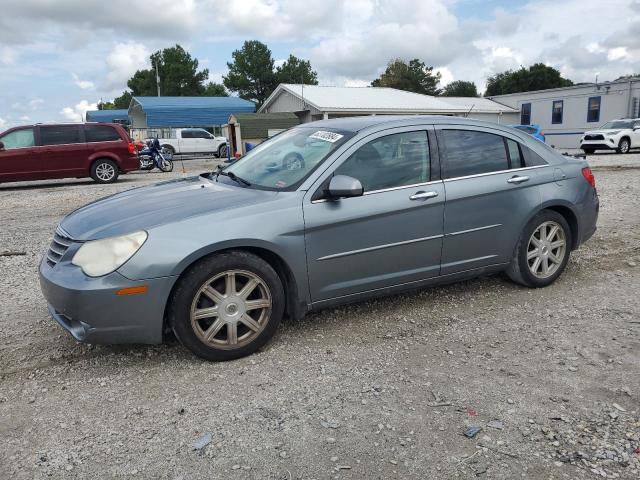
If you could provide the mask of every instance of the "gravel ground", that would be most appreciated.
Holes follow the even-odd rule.
[[[197,360],[174,341],[160,346],[91,346],[78,344],[49,318],[37,281],[37,265],[60,219],[78,206],[112,193],[183,174],[179,162],[172,174],[132,173],[115,185],[99,186],[85,180],[0,185],[0,251],[26,252],[22,255],[0,257],[0,466],[0,478],[165,478],[169,479],[428,478],[530,478],[534,479],[640,478],[640,209],[640,154],[591,156],[601,197],[599,231],[573,257],[565,274],[549,289],[532,290],[516,286],[499,275],[314,313],[299,322],[285,322],[273,341],[260,353],[234,362],[215,364]],[[214,169],[212,160],[184,162],[188,173]],[[463,434],[470,426],[482,429],[470,439]]]

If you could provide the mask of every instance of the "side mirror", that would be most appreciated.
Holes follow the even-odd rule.
[[[3,142],[0,142],[0,151],[6,150],[5,149],[5,147]]]
[[[360,181],[352,177],[344,175],[335,175],[330,182],[327,191],[328,197],[332,199],[356,197],[363,195],[363,187]]]

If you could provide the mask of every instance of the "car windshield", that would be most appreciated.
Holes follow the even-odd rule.
[[[632,127],[632,122],[630,121],[618,120],[614,120],[606,123],[600,128],[605,129],[631,129]]]
[[[252,187],[273,190],[293,190],[302,183],[315,168],[321,164],[324,159],[353,136],[354,132],[318,127],[299,127],[285,131],[266,141],[253,149],[240,159],[223,170],[250,183]]]

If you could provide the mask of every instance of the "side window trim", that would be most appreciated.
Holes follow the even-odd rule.
[[[362,195],[368,195],[402,189],[413,188],[420,186],[442,182],[440,175],[440,166],[437,147],[434,154],[433,146],[436,144],[434,125],[430,124],[419,124],[410,126],[394,127],[372,133],[359,139],[337,154],[337,155],[318,176],[313,182],[308,191],[313,193],[308,196],[310,202],[315,203],[326,202],[327,200],[319,197],[334,174],[337,169],[351,157],[351,155],[363,146],[372,141],[390,135],[423,131],[427,132],[427,139],[429,146],[430,167],[431,177],[429,181],[421,183],[394,187],[366,192]],[[434,172],[439,175],[435,179]]]

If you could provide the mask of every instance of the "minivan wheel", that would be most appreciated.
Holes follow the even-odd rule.
[[[119,169],[116,163],[109,159],[99,159],[92,164],[91,171],[91,177],[95,182],[103,184],[113,183],[117,180],[119,173]]]
[[[566,267],[570,256],[570,248],[572,243],[571,230],[565,218],[557,212],[550,210],[543,210],[536,215],[527,225],[523,231],[515,250],[514,256],[506,272],[512,280],[523,285],[534,288],[544,287],[554,282],[562,273]]]
[[[246,356],[258,350],[273,336],[283,315],[285,300],[282,283],[273,268],[258,256],[242,251],[232,251],[208,257],[195,264],[180,280],[171,297],[168,309],[168,319],[176,336],[181,343],[199,357],[213,361],[226,361]]]
[[[628,139],[624,138],[620,140],[617,151],[619,152],[617,153],[625,154],[629,152],[630,147],[630,143]]]

